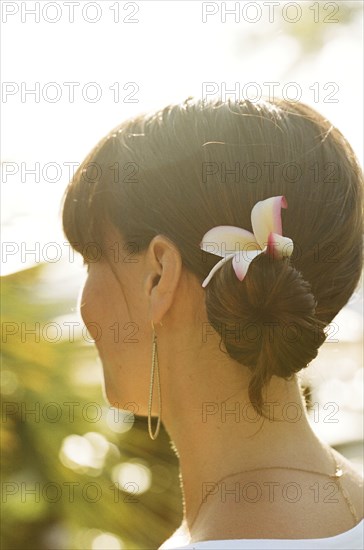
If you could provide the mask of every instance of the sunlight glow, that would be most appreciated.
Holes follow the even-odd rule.
[[[100,473],[104,465],[105,459],[109,449],[109,444],[106,438],[98,433],[90,432],[82,436],[74,434],[67,436],[63,441],[59,455],[61,462],[68,468],[85,473],[92,474],[93,469],[96,474]]]
[[[149,468],[138,462],[125,462],[114,467],[112,471],[112,479],[119,489],[134,494],[140,494],[146,492],[151,487],[151,473]]]
[[[106,420],[107,425],[113,432],[118,433],[124,433],[129,431],[133,427],[135,418],[133,413],[128,411],[114,408],[110,407],[107,413]]]
[[[110,533],[102,533],[94,538],[92,542],[92,550],[122,550],[125,548],[120,538]]]

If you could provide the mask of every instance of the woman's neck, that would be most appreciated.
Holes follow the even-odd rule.
[[[174,412],[170,409],[164,424],[174,444],[175,450],[180,462],[180,472],[184,503],[184,520],[187,528],[192,532],[195,520],[200,515],[204,505],[220,506],[224,499],[221,491],[226,487],[218,481],[226,476],[255,468],[280,467],[288,466],[305,469],[314,469],[330,472],[330,459],[327,447],[315,436],[308,419],[304,401],[296,378],[289,382],[274,376],[267,390],[266,409],[267,418],[259,418],[252,407],[247,395],[247,390],[243,389],[231,396],[220,386],[213,396],[200,398],[204,393],[203,389],[190,390],[189,399],[181,401],[174,396],[174,404],[179,403]]]

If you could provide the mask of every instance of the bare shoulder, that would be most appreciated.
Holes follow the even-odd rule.
[[[364,479],[362,474],[356,465],[340,453],[334,449],[332,450],[337,461],[342,467],[343,471],[343,476],[341,482],[342,486],[347,490],[354,505],[359,518],[362,519],[364,514],[363,497],[363,491]]]
[[[343,466],[344,474],[353,482],[363,486],[363,482],[364,478],[357,465],[355,464],[336,450],[332,448],[332,452],[333,452],[337,462]]]

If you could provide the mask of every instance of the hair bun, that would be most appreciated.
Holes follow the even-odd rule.
[[[316,301],[312,293],[310,284],[304,280],[300,272],[291,265],[289,258],[275,260],[267,254],[261,254],[253,260],[243,281],[238,280],[229,261],[216,273],[206,289],[206,305],[209,321],[221,337],[221,341],[231,357],[251,370],[252,376],[249,386],[249,398],[257,411],[262,415],[262,388],[274,375],[289,379],[296,373],[307,366],[317,356],[318,350],[327,337],[324,331],[326,324],[315,317]]]

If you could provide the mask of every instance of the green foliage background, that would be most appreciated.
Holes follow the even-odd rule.
[[[156,441],[150,440],[145,419],[136,417],[133,427],[125,433],[119,434],[112,431],[104,421],[93,422],[95,409],[83,409],[89,403],[106,404],[99,385],[87,386],[76,385],[72,380],[72,372],[76,364],[95,361],[96,350],[81,339],[70,342],[66,339],[56,342],[46,341],[53,338],[50,330],[47,337],[42,337],[42,328],[57,316],[66,314],[74,304],[43,298],[39,282],[43,265],[2,278],[3,312],[3,326],[18,327],[15,335],[2,338],[3,346],[2,372],[8,377],[14,374],[19,384],[13,393],[2,395],[2,511],[3,519],[1,549],[29,550],[55,548],[75,549],[84,547],[80,535],[86,529],[98,529],[119,536],[128,549],[156,548],[180,523],[182,516],[181,492],[179,486],[177,458],[171,448],[167,434],[162,429]],[[110,449],[101,473],[96,477],[87,473],[79,473],[64,466],[58,457],[62,441],[69,434],[83,435],[89,432],[99,432],[121,451],[121,459]],[[114,464],[139,458],[152,468],[152,484],[146,493],[133,496],[113,486],[111,471]],[[91,486],[84,499],[81,489],[87,484],[97,482],[103,496],[96,502],[91,502],[97,495]],[[36,323],[40,323],[40,341],[36,342],[36,335],[26,335],[21,323],[28,329],[34,328]],[[36,483],[40,484],[40,498],[35,494],[22,494],[21,483],[25,483],[28,490],[35,489]],[[74,408],[74,419],[69,413],[67,402],[79,403]],[[74,503],[70,497],[70,486],[64,483],[74,483]],[[59,493],[49,483],[61,488],[62,497],[57,500]],[[164,468],[153,468],[157,465],[167,467],[170,475],[166,477]],[[41,492],[45,486],[49,487],[44,497]],[[59,407],[52,407],[49,403],[56,403]]]

